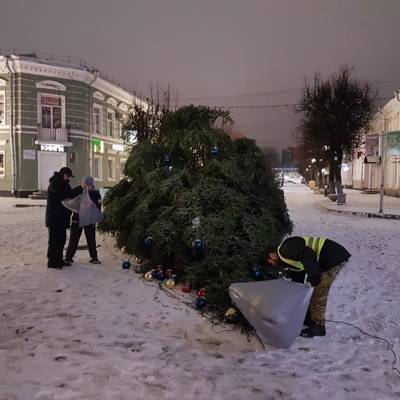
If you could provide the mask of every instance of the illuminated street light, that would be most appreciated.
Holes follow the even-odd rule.
[[[317,162],[316,161],[316,159],[314,158],[310,161],[313,163]]]

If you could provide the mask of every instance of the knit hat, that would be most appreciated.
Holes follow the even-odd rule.
[[[84,178],[84,182],[86,186],[94,186],[94,178],[90,176]]]

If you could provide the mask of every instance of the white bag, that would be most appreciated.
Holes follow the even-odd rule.
[[[275,347],[284,348],[288,348],[300,334],[308,307],[313,293],[313,288],[304,284],[278,279],[266,281],[235,283],[230,286],[229,290],[231,298],[240,311],[257,332],[261,339],[266,343]]]
[[[88,190],[84,188],[82,194],[72,199],[65,199],[62,203],[65,207],[79,215],[79,226],[82,227],[97,223],[101,221],[102,217],[100,209],[96,205],[91,199]]]
[[[79,211],[80,203],[82,194],[74,198],[68,199],[62,201],[63,206],[72,211],[73,212],[78,213]]]

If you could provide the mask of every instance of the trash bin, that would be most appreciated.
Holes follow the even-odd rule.
[[[340,205],[345,205],[346,203],[346,194],[344,193],[338,193],[337,196],[337,204]]]

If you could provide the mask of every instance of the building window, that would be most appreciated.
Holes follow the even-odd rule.
[[[40,97],[41,127],[49,129],[58,129],[62,127],[62,101],[61,97],[48,95],[41,95]]]
[[[0,179],[4,179],[5,177],[5,153],[4,151],[0,151]]]
[[[6,113],[5,95],[5,91],[1,89],[0,94],[0,125],[5,125],[6,123],[6,117],[5,119]]]
[[[93,109],[93,117],[94,133],[100,135],[102,134],[102,107],[97,105],[95,105]]]
[[[111,110],[107,110],[107,135],[112,137],[113,135],[114,137],[114,132],[115,116],[115,112]]]
[[[107,162],[107,166],[108,180],[115,180],[115,159],[113,158],[108,158]]]
[[[126,159],[120,159],[120,179],[124,178],[125,177],[124,170],[125,165],[126,161]]]
[[[102,180],[102,157],[100,156],[94,156],[93,161],[93,176],[98,180]]]

